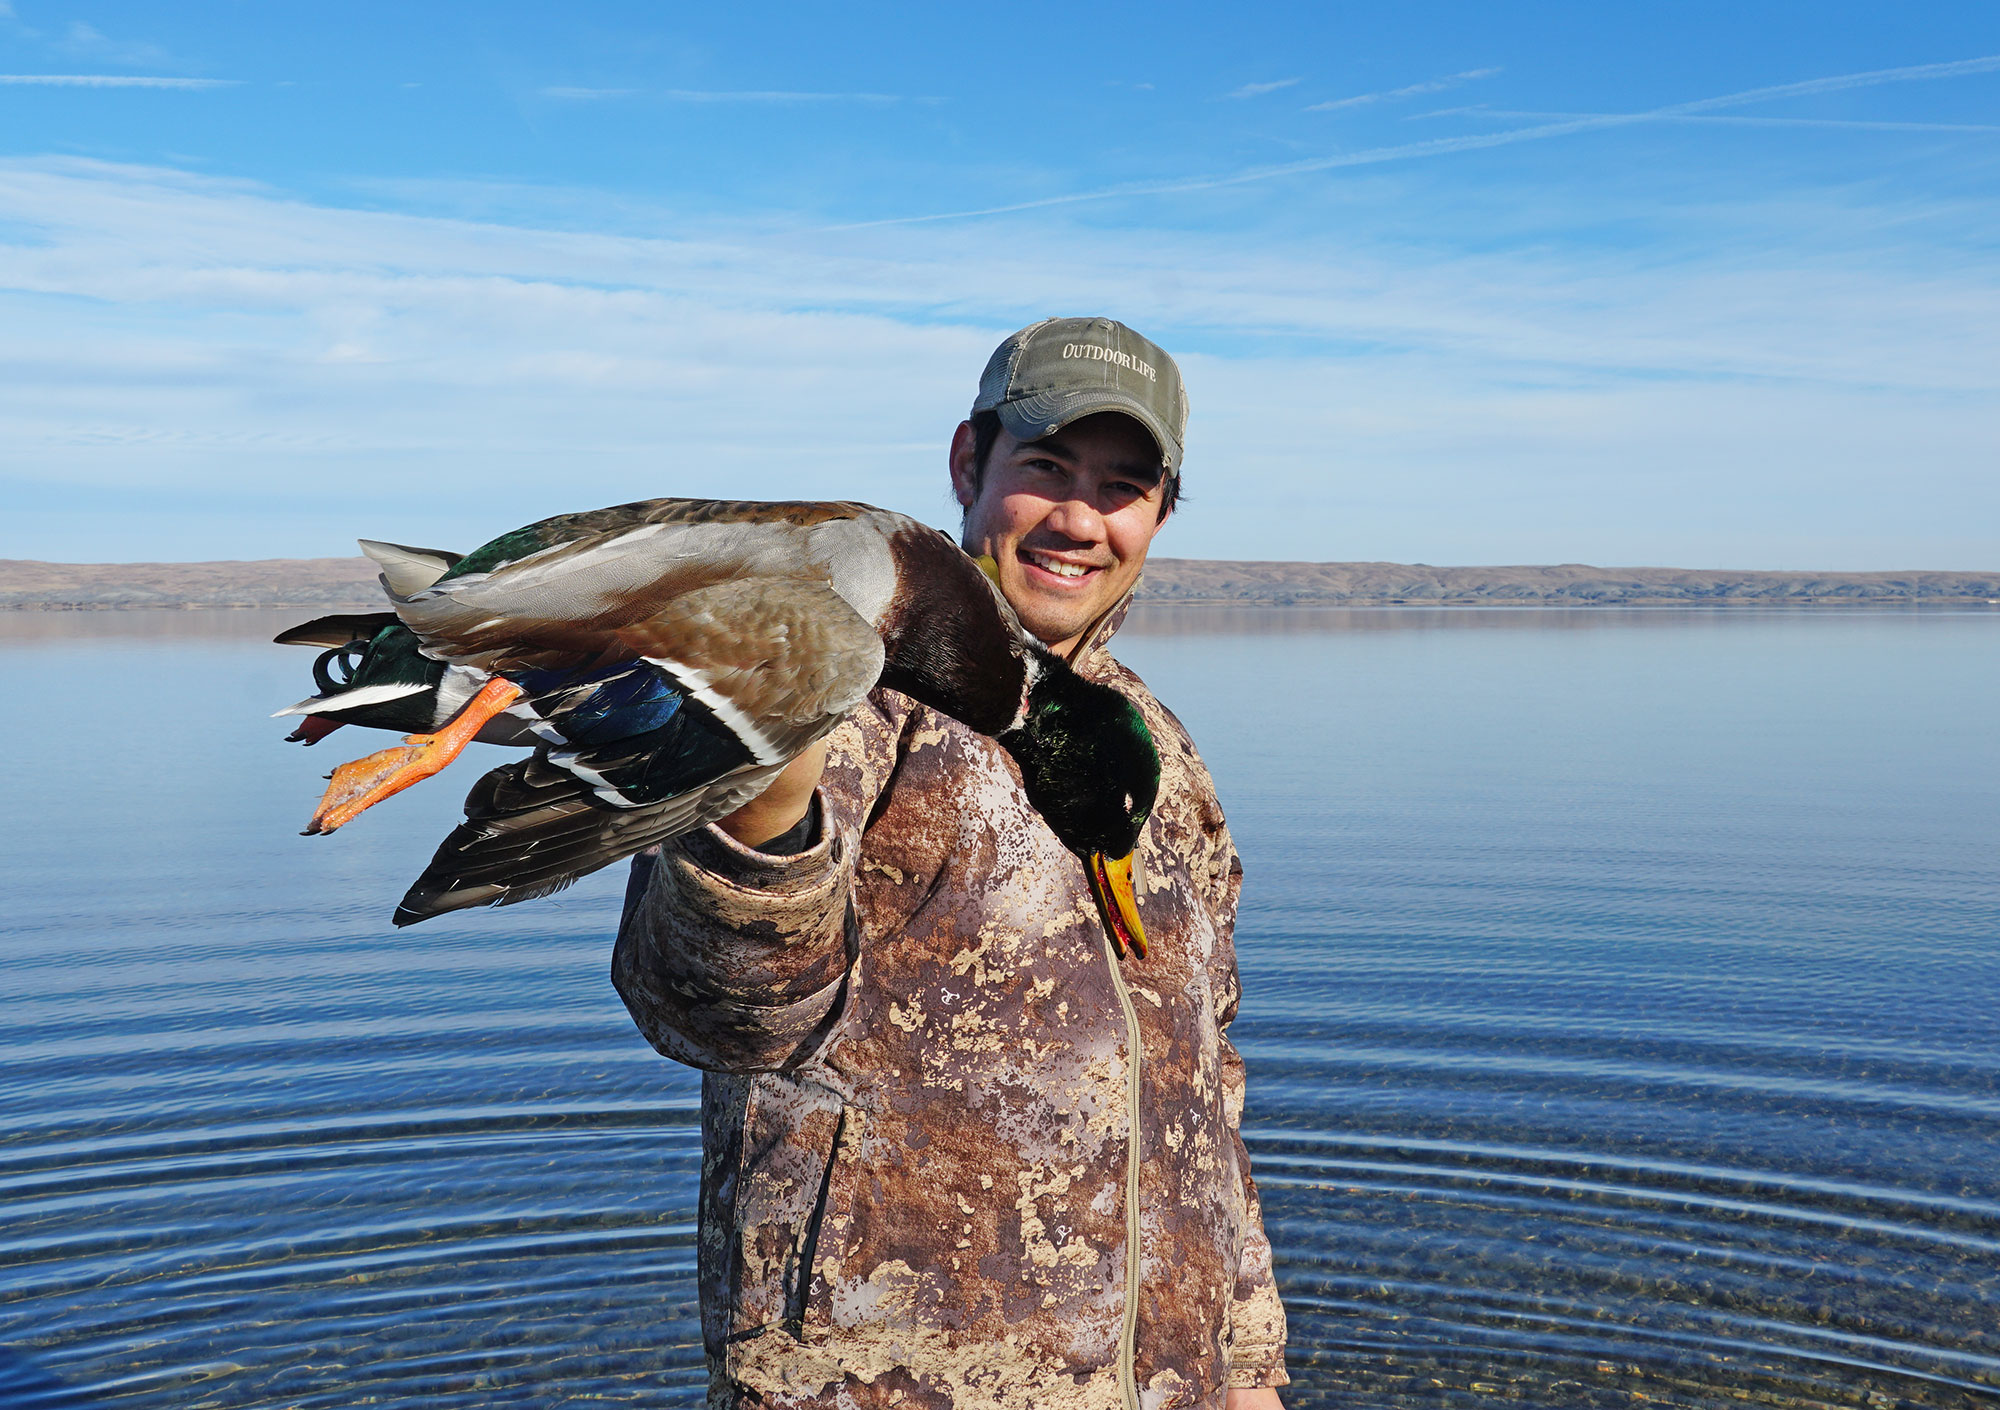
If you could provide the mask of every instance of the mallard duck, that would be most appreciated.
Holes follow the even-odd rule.
[[[589,872],[735,811],[880,682],[995,738],[1019,763],[1026,793],[1060,840],[1080,857],[1114,943],[1143,957],[1146,943],[1131,880],[1132,853],[1158,791],[1160,761],[1143,717],[1123,694],[1081,678],[1024,628],[982,565],[943,534],[901,514],[855,503],[658,500],[544,519],[462,555],[364,540],[395,612],[315,619],[276,640],[327,648],[314,665],[320,693],[280,713],[307,717],[294,738],[310,743],[344,723],[412,731],[403,744],[337,768],[306,833],[331,833],[377,802],[440,770],[473,739],[536,744],[533,756],[488,772],[467,797],[465,816],[395,911],[398,926],[467,906],[507,904],[545,895]]]

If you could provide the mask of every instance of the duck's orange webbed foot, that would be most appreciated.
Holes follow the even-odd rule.
[[[448,725],[434,733],[405,736],[404,743],[337,767],[304,836],[332,832],[377,803],[444,769],[477,735],[483,726],[522,697],[524,691],[502,676],[491,678]]]

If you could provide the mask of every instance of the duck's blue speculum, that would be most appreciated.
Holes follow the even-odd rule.
[[[754,760],[741,738],[717,720],[712,710],[662,669],[644,660],[582,669],[528,669],[505,674],[527,694],[532,709],[546,724],[543,737],[561,745],[547,757],[591,782],[602,800],[626,808],[669,799]]]
[[[583,670],[539,669],[506,673],[532,700],[537,713],[551,722],[569,744],[587,749],[663,728],[681,709],[686,698],[678,686],[651,664],[627,662]]]

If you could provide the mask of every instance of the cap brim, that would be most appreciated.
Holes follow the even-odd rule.
[[[1100,388],[1059,393],[1040,392],[1000,403],[993,407],[1004,429],[1018,441],[1031,441],[1043,438],[1088,415],[1109,411],[1123,412],[1141,423],[1153,438],[1160,453],[1163,469],[1170,474],[1178,473],[1182,452],[1181,446],[1157,415],[1137,398],[1114,388]]]

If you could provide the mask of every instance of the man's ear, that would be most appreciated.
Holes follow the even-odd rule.
[[[954,434],[949,455],[949,467],[955,497],[961,508],[969,509],[977,495],[977,469],[975,457],[975,436],[970,420],[960,422]]]

